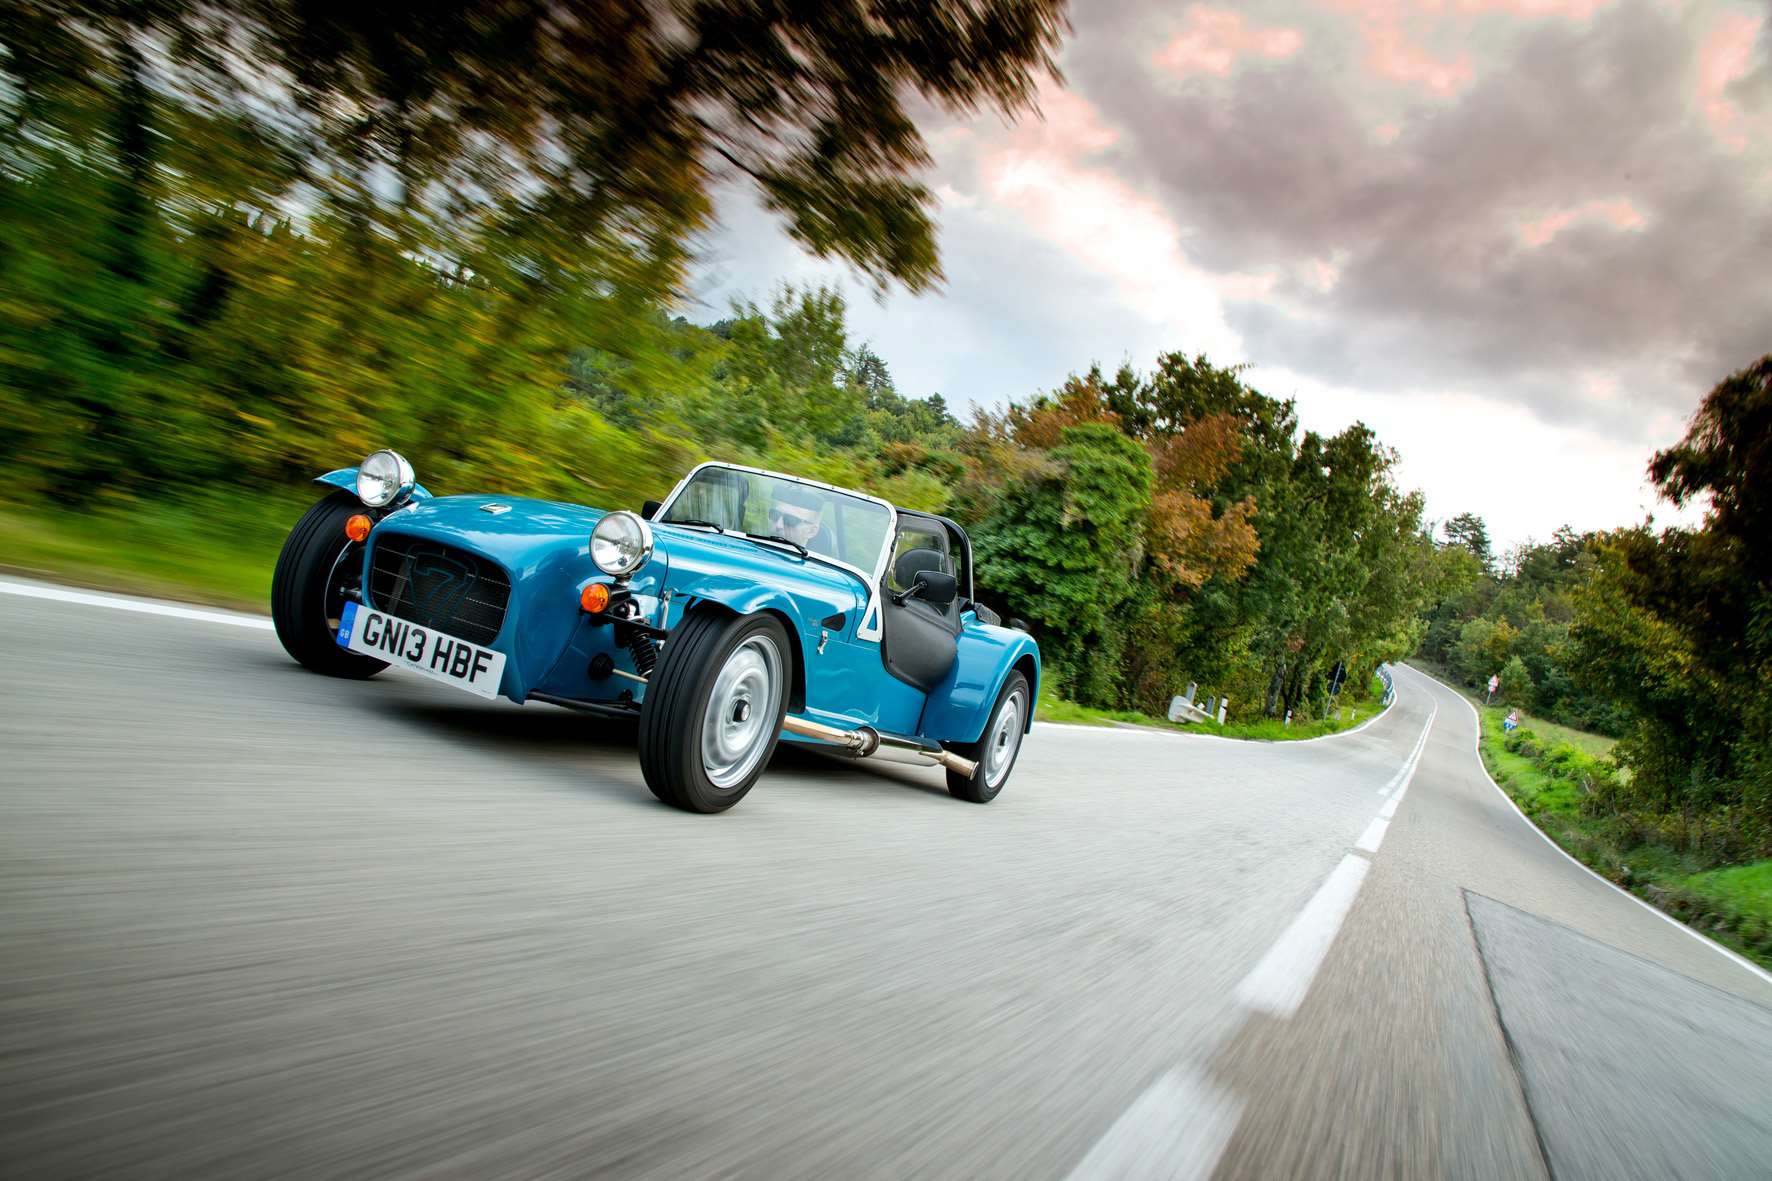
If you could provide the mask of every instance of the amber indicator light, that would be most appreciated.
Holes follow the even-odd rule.
[[[357,514],[348,518],[345,524],[345,534],[351,541],[360,543],[366,539],[372,529],[372,521],[367,515]]]
[[[600,582],[595,582],[586,586],[581,594],[581,605],[585,611],[592,613],[602,613],[607,607],[610,600],[610,590],[608,585]]]

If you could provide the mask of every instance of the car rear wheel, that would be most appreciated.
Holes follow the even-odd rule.
[[[955,797],[976,803],[988,803],[1000,793],[1014,767],[1026,731],[1032,695],[1025,676],[1015,669],[1006,678],[983,734],[977,742],[948,744],[949,749],[978,764],[971,776],[962,776],[951,770],[947,772],[948,789]]]
[[[293,528],[282,549],[274,571],[271,601],[274,629],[287,652],[304,667],[327,675],[355,679],[369,678],[387,667],[387,663],[338,647],[336,636],[347,588],[359,584],[363,546],[348,539],[343,529],[349,517],[364,510],[357,498],[341,491],[331,494],[310,508]]]
[[[648,686],[640,718],[639,751],[643,774],[654,795],[667,804],[692,812],[711,813],[727,810],[747,794],[767,766],[779,738],[791,675],[789,637],[780,622],[766,613],[738,617],[710,608],[697,608],[673,629]]]

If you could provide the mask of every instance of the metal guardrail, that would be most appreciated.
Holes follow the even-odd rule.
[[[1396,692],[1392,673],[1388,664],[1380,664],[1377,673],[1384,687],[1384,691],[1381,700],[1381,706],[1388,706],[1394,701]]]

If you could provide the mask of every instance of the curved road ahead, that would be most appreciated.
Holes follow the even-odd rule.
[[[0,736],[0,1174],[10,1177],[1315,1177],[1761,1177],[1772,1152],[1772,982],[1574,866],[1516,814],[1479,770],[1472,712],[1454,693],[1403,669],[1399,704],[1361,732],[1308,743],[1257,745],[1146,731],[1036,727],[1005,797],[987,808],[950,800],[936,771],[849,764],[787,750],[744,804],[724,817],[689,817],[654,803],[640,779],[629,732],[549,707],[489,704],[394,673],[363,684],[327,681],[292,666],[261,619],[124,610],[32,584],[0,583],[6,652]]]

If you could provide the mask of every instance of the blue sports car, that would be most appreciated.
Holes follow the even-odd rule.
[[[1039,648],[1023,628],[1007,627],[972,597],[972,553],[966,533],[950,520],[809,480],[723,463],[695,467],[662,502],[648,501],[637,514],[517,497],[430,495],[402,455],[384,450],[317,480],[332,490],[296,523],[275,566],[271,607],[279,640],[300,664],[327,675],[363,679],[393,665],[476,694],[638,719],[638,754],[645,780],[659,800],[705,814],[728,809],[753,788],[782,737],[856,757],[881,757],[944,767],[952,795],[982,804],[1001,793],[1031,722],[1040,674]]]

